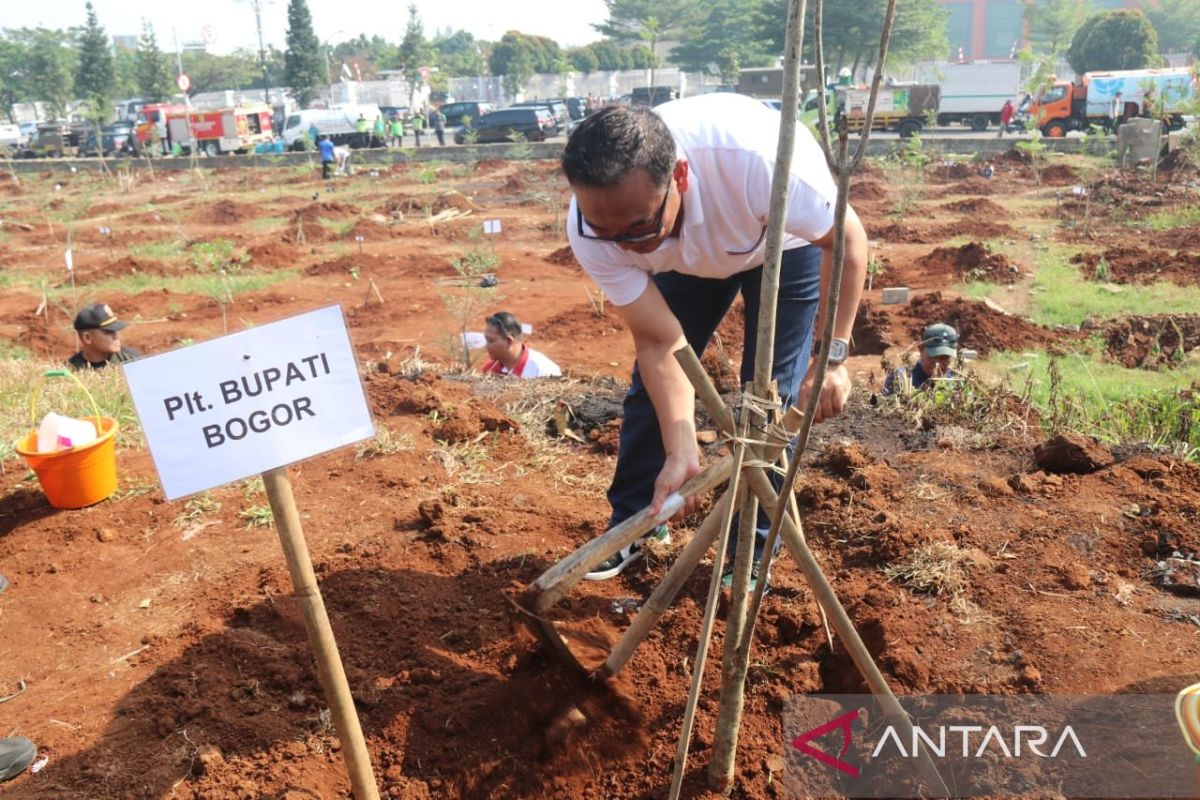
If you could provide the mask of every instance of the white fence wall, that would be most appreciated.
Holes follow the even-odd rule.
[[[518,96],[510,98],[504,89],[502,76],[483,76],[450,78],[449,91],[456,101],[478,101],[491,102],[501,107],[523,100],[591,95],[604,98],[615,98],[632,92],[634,87],[651,85],[651,69],[617,71],[597,71],[589,73],[570,72],[562,74],[537,74],[532,77]],[[711,91],[722,83],[718,77],[700,73],[686,73],[674,67],[664,67],[653,70],[653,81],[656,85],[673,87],[683,96]]]

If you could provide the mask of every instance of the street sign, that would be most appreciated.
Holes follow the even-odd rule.
[[[189,90],[191,85],[189,76],[185,73],[180,73],[176,79],[176,84],[180,91],[185,93]]]
[[[121,365],[167,500],[172,500],[286,465],[374,436],[374,428],[341,309],[335,305]]]

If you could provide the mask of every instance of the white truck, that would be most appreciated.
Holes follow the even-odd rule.
[[[368,145],[360,143],[357,128],[358,119],[361,115],[367,122],[368,137],[372,130],[376,118],[383,116],[378,104],[345,104],[326,109],[305,109],[294,112],[288,116],[284,124],[283,137],[286,145],[289,149],[296,150],[302,149],[302,139],[315,124],[319,136],[329,135],[334,143],[360,147]]]
[[[1022,65],[1014,61],[959,63],[948,62],[938,65],[939,83],[941,89],[937,120],[938,126],[947,126],[958,123],[969,126],[972,130],[981,131],[999,123],[1000,113],[1005,101],[1011,99],[1016,104],[1020,94]]]

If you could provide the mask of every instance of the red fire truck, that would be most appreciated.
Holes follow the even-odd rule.
[[[136,130],[139,146],[144,149],[150,144],[160,145],[163,152],[169,151],[168,141],[167,117],[172,114],[181,114],[187,112],[187,108],[184,104],[162,103],[147,103],[142,106],[137,113],[136,122]]]
[[[185,111],[180,113],[169,113],[167,117],[168,134],[172,144],[179,144],[185,152],[190,152],[193,140],[198,151],[206,155],[215,156],[224,153],[242,153],[253,149],[256,144],[272,142],[275,137],[272,127],[272,109],[264,104],[218,109]]]

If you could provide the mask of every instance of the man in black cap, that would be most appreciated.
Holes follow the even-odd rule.
[[[119,363],[133,360],[142,356],[141,352],[133,348],[123,348],[120,338],[120,331],[127,327],[127,323],[119,320],[108,305],[101,303],[93,303],[83,308],[75,318],[74,327],[78,334],[80,342],[80,351],[73,355],[66,363],[74,369],[79,370],[87,368],[100,369],[111,363]]]

